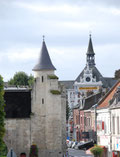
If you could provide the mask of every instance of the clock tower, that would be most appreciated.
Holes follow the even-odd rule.
[[[86,65],[83,71],[82,72],[75,81],[74,86],[75,93],[75,97],[74,106],[78,104],[82,104],[82,100],[92,94],[98,93],[102,87],[103,84],[100,78],[102,77],[99,72],[99,70],[98,72],[95,66],[95,54],[93,48],[91,36],[91,33],[89,36],[89,40],[88,47],[86,55],[87,55],[86,58]],[[99,73],[99,78],[97,78],[98,76]]]

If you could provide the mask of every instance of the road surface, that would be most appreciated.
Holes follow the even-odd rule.
[[[77,150],[69,148],[68,147],[69,157],[94,157],[91,155],[85,154],[85,151],[81,150]]]

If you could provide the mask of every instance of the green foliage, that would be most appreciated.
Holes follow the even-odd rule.
[[[30,151],[29,157],[38,157],[38,150],[37,145],[33,144],[32,146],[31,144]]]
[[[31,88],[34,82],[34,78],[31,74],[28,79],[28,84]]]
[[[50,90],[51,93],[57,95],[61,94],[61,92],[57,90]]]
[[[0,153],[3,149],[3,145],[4,145],[3,139],[5,132],[5,125],[4,121],[5,117],[4,106],[5,106],[4,97],[4,90],[3,79],[0,75]]]
[[[57,79],[59,78],[55,75],[48,75],[48,78],[51,79]]]
[[[32,75],[28,76],[25,72],[16,72],[14,76],[13,75],[13,79],[12,77],[8,82],[9,85],[15,85],[18,86],[16,85],[23,86],[30,86],[31,87],[34,81],[34,77]]]
[[[115,79],[120,79],[120,69],[119,69],[117,70],[116,70],[114,75],[115,77]]]
[[[6,146],[4,142],[3,143],[3,144],[1,148],[0,155],[0,157],[6,157],[8,152],[7,146]]]
[[[70,113],[70,109],[67,101],[66,106],[66,120],[68,121]]]
[[[99,147],[101,146],[95,145],[94,147],[90,149],[91,153],[95,156],[93,157],[101,157],[103,152],[103,148]]]

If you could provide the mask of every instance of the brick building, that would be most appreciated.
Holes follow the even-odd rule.
[[[95,127],[95,111],[93,106],[99,101],[102,96],[102,93],[98,93],[93,95],[92,95],[85,99],[84,100],[83,106],[81,108],[79,105],[73,108],[73,123],[74,129],[73,136],[76,141],[83,141],[96,140],[96,136],[95,138],[96,133],[94,132],[96,132]]]

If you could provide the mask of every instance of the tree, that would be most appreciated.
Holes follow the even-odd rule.
[[[99,147],[101,146],[95,145],[94,147],[90,149],[91,153],[95,156],[93,157],[101,157],[102,154],[104,150],[102,149],[104,148]]]
[[[34,81],[34,77],[32,75],[28,76],[25,72],[16,72],[14,76],[13,75],[13,79],[12,77],[8,82],[9,85],[14,85],[27,86],[32,86],[32,85]]]
[[[0,152],[4,151],[3,150],[4,144],[3,138],[5,133],[5,123],[4,122],[5,116],[4,105],[5,107],[4,96],[4,88],[3,79],[1,75],[0,77]]]
[[[33,85],[34,81],[34,77],[31,75],[30,74],[28,81],[28,85],[31,87]]]
[[[116,70],[114,75],[115,77],[115,79],[120,79],[120,69],[119,69],[117,70]]]

